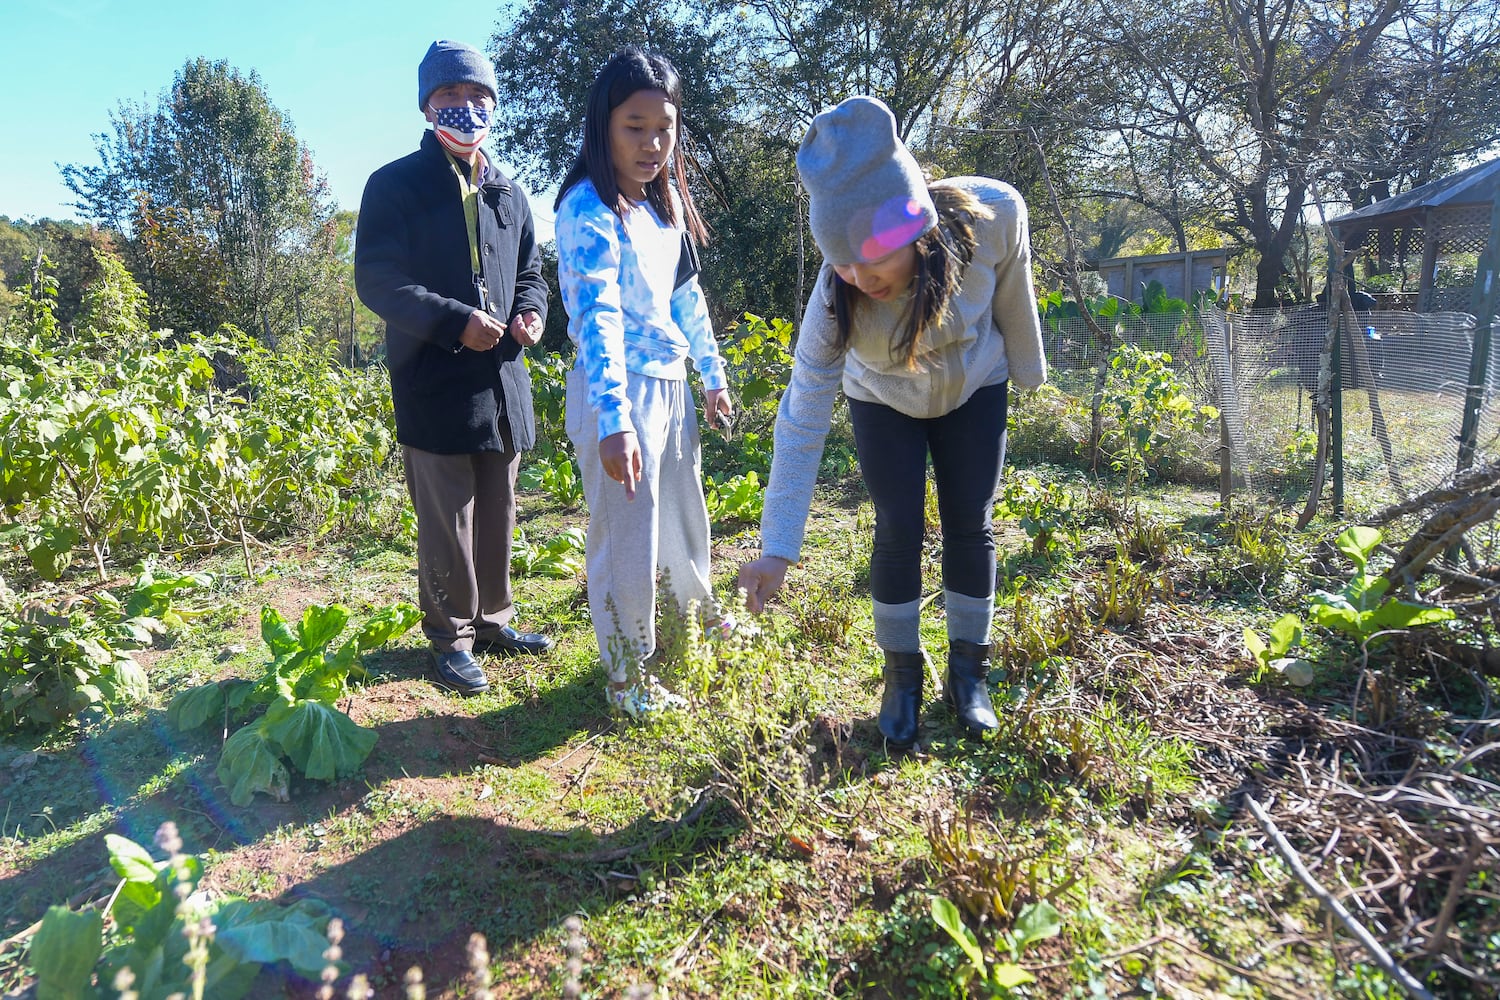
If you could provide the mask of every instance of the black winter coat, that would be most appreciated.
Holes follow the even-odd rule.
[[[525,450],[536,442],[530,380],[521,357],[522,347],[508,335],[489,352],[475,352],[461,346],[460,337],[480,299],[472,279],[470,248],[458,178],[433,131],[425,133],[418,151],[381,167],[369,178],[362,197],[355,242],[355,284],[361,300],[386,323],[386,344],[399,442],[438,455],[505,450],[498,423],[504,420],[516,451]],[[526,193],[490,163],[482,176],[479,211],[479,247],[492,313],[506,322],[528,308],[545,320],[548,296]]]

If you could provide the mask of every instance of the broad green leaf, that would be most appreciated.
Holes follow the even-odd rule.
[[[153,859],[147,849],[125,837],[114,834],[106,834],[105,842],[110,854],[110,863],[115,872],[128,881],[134,883],[155,884],[161,867]]]
[[[1016,935],[1015,949],[1020,952],[1034,942],[1055,936],[1061,931],[1061,914],[1051,903],[1044,900],[1025,906],[1018,915],[1013,928]]]
[[[1336,629],[1351,635],[1361,634],[1360,623],[1360,613],[1351,608],[1330,603],[1314,605],[1311,609],[1311,615],[1315,623],[1324,627]]]
[[[160,888],[154,883],[150,884],[128,880],[121,887],[115,898],[110,914],[116,925],[127,933],[133,933],[144,917],[151,911],[162,903],[163,896]]]
[[[221,716],[225,706],[224,690],[219,683],[210,682],[179,693],[170,703],[167,716],[169,724],[179,731],[191,730]]]
[[[349,614],[346,608],[336,604],[325,606],[314,604],[305,609],[298,630],[301,648],[311,651],[321,650],[325,647],[343,631],[348,622]]]
[[[1247,650],[1254,659],[1264,663],[1268,653],[1268,647],[1252,627],[1243,630],[1243,640]]]
[[[363,651],[380,647],[394,638],[405,633],[422,619],[422,612],[413,605],[404,602],[382,609],[368,619],[358,632],[356,638],[356,643],[359,650]]]
[[[87,660],[101,668],[109,666],[114,660],[114,653],[96,639],[89,637],[81,640],[78,644],[78,650]]]
[[[303,672],[292,685],[290,702],[305,700],[315,701],[332,708],[348,691],[346,680],[356,655],[354,644],[350,642],[341,647],[338,653]]]
[[[221,686],[225,689],[225,698],[230,710],[237,711],[247,704],[253,703],[260,686],[244,679],[236,678],[221,682]]]
[[[154,640],[151,624],[157,626],[156,632],[164,631],[158,619],[137,617],[120,622],[120,627],[124,638],[128,640],[128,644],[136,648],[143,648],[151,645]]]
[[[293,654],[301,645],[296,634],[277,610],[269,606],[264,606],[261,611],[261,635],[275,657]]]
[[[1379,529],[1367,526],[1355,525],[1347,529],[1336,538],[1335,546],[1355,563],[1357,571],[1362,572],[1370,554],[1379,543],[1384,534]]]
[[[1422,606],[1409,602],[1398,600],[1390,600],[1378,607],[1371,615],[1371,623],[1378,628],[1406,628],[1443,621],[1453,620],[1457,615],[1452,609]]]
[[[1278,619],[1271,627],[1270,633],[1272,640],[1271,650],[1273,656],[1283,655],[1294,646],[1300,644],[1303,637],[1303,626],[1300,616],[1289,613]]]
[[[241,962],[271,964],[285,960],[304,978],[316,980],[326,964],[323,954],[327,946],[326,928],[330,915],[325,905],[315,900],[301,900],[290,906],[282,906],[269,901],[230,900],[215,914],[215,923],[218,928],[215,941],[229,955]]]
[[[279,744],[296,766],[309,778],[328,780],[355,771],[369,754],[377,739],[375,731],[361,728],[342,712],[317,702],[304,700],[298,702],[273,721],[269,713],[266,722],[267,736]]]
[[[1381,602],[1389,588],[1391,582],[1383,576],[1360,573],[1350,579],[1343,592],[1350,604],[1361,611],[1374,610]]]
[[[1019,966],[1011,963],[1002,963],[994,967],[989,978],[992,983],[1005,989],[1010,990],[1025,984],[1031,983],[1036,981],[1034,976]]]
[[[278,747],[268,740],[257,725],[251,724],[243,727],[226,742],[216,773],[220,781],[230,789],[231,802],[238,806],[249,806],[257,792],[269,794],[277,801],[288,801],[289,774],[281,760]]]
[[[931,913],[936,923],[962,948],[972,964],[983,973],[986,966],[982,952],[973,933],[964,923],[955,904],[944,897],[934,896],[931,902]]]
[[[114,661],[112,669],[113,697],[131,702],[139,702],[146,697],[149,691],[149,684],[144,669],[133,659],[127,656],[122,656]]]
[[[37,978],[37,1000],[81,1000],[92,997],[91,982],[93,971],[103,951],[102,916],[97,910],[74,912],[63,906],[54,906],[49,908],[31,944],[29,959]]]

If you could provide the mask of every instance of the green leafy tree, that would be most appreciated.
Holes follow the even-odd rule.
[[[0,286],[0,325],[19,303],[20,296],[28,286],[35,286],[45,258],[47,272],[55,279],[54,314],[61,330],[66,330],[75,324],[86,289],[100,278],[96,253],[115,253],[114,241],[108,233],[91,226],[75,222],[44,219],[35,222],[11,221],[0,217]]]
[[[1500,8],[1488,0],[1461,0],[1454,4],[1405,6],[1376,51],[1381,71],[1362,77],[1358,90],[1339,111],[1344,120],[1334,164],[1346,197],[1355,208],[1429,181],[1490,151],[1500,135]]]
[[[551,0],[528,0],[508,8],[491,44],[502,90],[497,136],[529,183],[541,189],[559,181],[577,151],[588,86],[609,55],[628,42],[647,45],[670,57],[684,79],[684,149],[690,160],[695,197],[716,237],[704,250],[703,280],[720,326],[745,313],[798,315],[815,272],[816,250],[805,229],[805,203],[798,189],[793,156],[808,121],[820,109],[855,92],[876,93],[894,107],[904,135],[923,147],[926,158],[941,165],[972,162],[948,153],[963,129],[931,127],[937,117],[950,124],[970,110],[973,77],[1001,64],[1008,51],[991,40],[1020,5],[996,0],[863,0],[853,5],[828,2],[763,2],[610,0],[594,7]]]
[[[214,330],[231,312],[226,264],[217,251],[211,232],[190,210],[167,206],[155,207],[144,194],[138,199],[132,223],[135,238],[131,254],[139,277],[150,297],[154,327],[190,332]]]
[[[153,107],[124,101],[111,114],[111,131],[95,135],[98,166],[68,165],[61,169],[81,213],[131,236],[133,264],[173,317],[188,316],[204,329],[229,321],[270,341],[311,321],[316,303],[328,295],[335,235],[331,197],[306,148],[297,141],[290,120],[272,104],[258,76],[200,58],[187,62]],[[196,273],[207,249],[218,264],[204,277]],[[222,274],[223,296],[211,293]]]
[[[319,329],[331,330],[331,336],[325,337],[340,346],[339,355],[355,366],[383,353],[383,325],[380,319],[359,300],[354,289],[353,266],[354,243],[357,230],[357,211],[343,210],[336,213],[331,221],[333,253],[327,280],[326,306],[331,321]],[[555,253],[550,276],[555,282]],[[549,329],[553,323],[549,312]]]

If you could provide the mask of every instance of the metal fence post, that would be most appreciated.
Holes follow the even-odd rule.
[[[1342,517],[1344,513],[1344,471],[1342,391],[1342,343],[1345,331],[1341,309],[1337,332],[1333,342],[1331,362],[1331,414],[1330,447],[1333,463],[1334,516]],[[1338,308],[1331,304],[1329,308]]]
[[[1232,498],[1232,446],[1228,418],[1228,406],[1231,399],[1237,398],[1237,394],[1225,392],[1222,383],[1218,391],[1220,412],[1219,420],[1220,434],[1220,497],[1223,508],[1226,512],[1230,509]],[[1233,327],[1226,316],[1224,324],[1224,341],[1226,384],[1233,387],[1236,376],[1235,353],[1235,337]],[[1204,325],[1202,310],[1197,315],[1201,330]]]
[[[1476,321],[1474,347],[1470,368],[1458,451],[1457,470],[1462,471],[1471,466],[1477,442],[1479,420],[1488,380],[1488,372],[1497,302],[1496,276],[1497,259],[1500,255],[1500,198],[1492,204],[1489,233],[1485,248],[1478,261],[1472,305]]]

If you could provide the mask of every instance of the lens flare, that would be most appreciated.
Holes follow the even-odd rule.
[[[878,259],[910,243],[922,234],[926,227],[927,221],[921,206],[916,200],[909,197],[898,196],[887,201],[875,209],[870,219],[869,235],[859,242],[861,257],[866,260]]]

